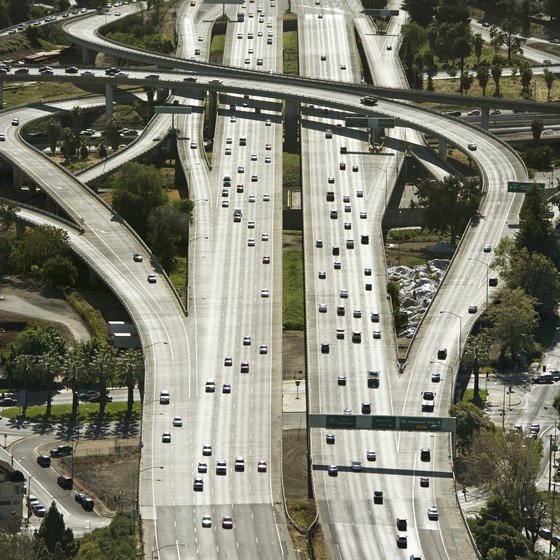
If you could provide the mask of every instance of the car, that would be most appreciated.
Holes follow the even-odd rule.
[[[479,110],[472,110],[467,113],[468,116],[479,116],[481,115],[481,111]]]
[[[543,61],[543,65],[548,65],[552,64],[552,61],[549,59],[544,59]]]
[[[333,264],[333,268],[336,270],[340,270],[341,268],[341,262],[337,261],[336,260]]]
[[[86,496],[82,499],[81,504],[82,508],[86,511],[93,511],[94,507],[94,500],[91,498]]]
[[[235,458],[234,469],[237,472],[244,472],[245,468],[245,462],[243,457],[239,456]]]
[[[271,120],[269,119],[268,118],[265,122],[265,126],[271,126]]]
[[[237,184],[236,188],[236,192],[239,193],[243,193],[244,191],[244,185],[242,184]]]
[[[37,507],[33,508],[33,513],[38,517],[45,517],[46,513],[46,509],[43,505],[39,504]]]
[[[50,450],[50,457],[53,458],[59,458],[72,455],[73,451],[73,447],[70,445],[59,445]]]
[[[259,354],[267,354],[268,352],[268,348],[266,344],[261,344],[259,348]]]
[[[270,200],[270,194],[266,193],[264,194],[263,195],[263,201],[265,202],[269,202]]]
[[[483,252],[488,253],[490,253],[492,250],[492,246],[489,244],[485,244],[483,247]]]
[[[202,527],[205,528],[211,528],[212,526],[212,520],[210,515],[203,515],[202,518]]]
[[[345,310],[344,306],[339,305],[338,307],[337,305],[337,316],[345,316]]]
[[[13,118],[11,122],[12,126],[18,126],[19,124],[19,119],[17,118]]]
[[[362,402],[361,407],[361,413],[364,414],[371,414],[371,411],[372,407],[370,402]]]
[[[191,142],[190,145],[190,149],[197,149],[197,142]]]
[[[250,247],[254,247],[255,245],[255,239],[253,238],[249,238],[248,241],[248,246]]]
[[[346,386],[346,376],[340,375],[337,378],[337,385],[340,386]]]
[[[228,383],[224,383],[222,387],[222,393],[226,394],[230,394],[231,392],[231,385]]]
[[[37,506],[41,504],[40,503],[38,499],[35,495],[28,495],[27,498],[27,504],[28,508],[32,508]]]
[[[339,327],[336,331],[336,338],[339,340],[343,340],[345,337],[345,330],[340,328]]]
[[[267,155],[266,157],[265,155],[265,163],[269,163],[269,165],[272,161],[272,160],[271,156]]]
[[[170,394],[168,390],[161,390],[159,400],[160,404],[170,404]]]
[[[25,67],[20,67],[22,68],[18,68],[13,72],[16,74],[29,74],[29,69]],[[81,74],[84,75],[84,73]]]
[[[432,372],[431,375],[431,381],[435,383],[439,383],[441,380],[441,374],[437,372]]]
[[[477,313],[478,309],[479,308],[475,305],[470,305],[468,308],[468,312],[469,314],[473,314]]]
[[[199,477],[195,477],[193,483],[193,490],[196,491],[203,491],[203,479]]]
[[[439,360],[445,360],[447,357],[447,349],[445,348],[439,348],[437,354],[438,361]]]
[[[496,287],[498,284],[498,278],[496,277],[490,277],[488,281],[488,285],[491,287]]]
[[[233,123],[237,122],[236,121],[236,116],[234,115],[233,114],[230,118],[230,122]]]
[[[538,434],[540,431],[540,424],[536,423],[532,423],[529,430],[530,434]]]
[[[240,367],[240,373],[249,373],[249,369],[250,369],[248,361],[242,361]]]
[[[316,245],[315,243],[316,248],[323,248],[323,241],[321,240],[316,240]]]
[[[357,190],[356,192],[356,196],[359,198],[363,198],[364,197],[364,193],[363,190]]]
[[[261,292],[261,298],[268,298],[270,294],[268,289],[262,289]]]
[[[147,275],[147,279],[148,283],[154,284],[157,282],[157,278],[155,274],[152,273]]]
[[[430,520],[437,521],[439,517],[438,510],[436,507],[429,507],[427,511],[428,519]]]
[[[327,311],[327,304],[323,303],[320,303],[318,309],[320,314],[321,313],[326,313]]]
[[[168,432],[164,432],[162,435],[162,442],[165,443],[171,443],[171,434]]]
[[[222,200],[222,203],[221,204],[222,208],[229,208],[229,201],[227,200]]]
[[[319,279],[326,279],[326,271],[319,271],[318,276]]]
[[[348,298],[348,290],[346,289],[341,289],[339,293],[341,299],[342,298]]]
[[[360,213],[360,219],[367,219],[367,212],[363,211],[361,212]]]
[[[222,520],[222,528],[227,529],[233,529],[233,522],[232,518],[228,516],[224,516]]]
[[[477,144],[475,143],[469,143],[468,146],[467,146],[470,151],[476,151],[477,149]]]
[[[6,407],[13,406],[17,406],[18,402],[15,398],[11,397],[5,397],[1,399],[0,400],[0,406]]]
[[[431,452],[429,448],[422,448],[420,451],[420,460],[423,462],[429,462],[431,459]]]
[[[491,110],[489,114],[492,115],[501,115],[501,110],[497,109],[492,109],[494,110]]]
[[[328,475],[331,477],[337,477],[338,475],[338,469],[337,465],[329,465],[328,468]]]
[[[350,204],[346,204],[345,206],[344,204],[344,212],[349,213],[351,212],[351,206]]]
[[[260,461],[259,459],[257,466],[257,470],[259,473],[263,473],[267,472],[267,463],[266,461],[261,459]]]
[[[143,260],[143,258],[141,254],[139,253],[134,253],[133,256],[133,261],[136,262],[142,262]]]
[[[374,330],[373,333],[373,339],[381,339],[381,331],[377,330]]]
[[[237,171],[240,175],[241,174],[245,172],[245,170],[244,166],[238,166]]]
[[[75,501],[81,504],[83,500],[87,497],[85,493],[81,492],[77,492],[74,497]]]
[[[267,233],[262,233],[261,238],[262,241],[269,241],[269,234]]]
[[[254,229],[255,227],[255,221],[253,220],[249,220],[247,226],[248,224],[248,229]]]
[[[373,497],[374,504],[382,505],[383,503],[383,491],[381,490],[374,490]]]
[[[351,461],[351,470],[354,472],[361,472],[362,470],[362,466],[361,461],[353,460],[355,461]]]
[[[202,455],[205,456],[211,456],[212,454],[212,446],[208,444],[204,444],[202,447]]]
[[[366,457],[368,461],[376,461],[376,451],[370,450],[369,449],[366,453]]]
[[[199,462],[198,465],[197,469],[198,473],[207,473],[208,471],[208,467],[206,462]]]
[[[356,318],[361,318],[362,314],[360,309],[354,309],[353,312],[353,317]]]
[[[386,50],[391,51],[392,49],[392,45],[387,45]]]
[[[326,436],[326,443],[330,445],[335,444],[335,434],[331,433],[327,433]]]
[[[346,415],[352,415],[352,411],[351,409],[347,407],[348,408],[343,409],[343,414]]]
[[[233,361],[232,357],[228,356],[227,355],[224,359],[224,366],[228,367],[233,365]]]
[[[350,201],[350,195],[344,195],[343,198],[343,202],[345,203],[349,203]]]
[[[226,156],[231,155],[232,151],[230,147],[226,147],[225,152],[225,154]]]
[[[397,547],[400,548],[407,548],[407,535],[404,533],[398,533],[396,539]]]
[[[47,467],[47,468],[51,466],[51,457],[48,455],[38,455],[36,461],[39,466],[43,467]]]
[[[173,426],[176,427],[182,427],[182,420],[181,416],[175,416],[173,419]]]
[[[68,74],[77,74],[79,70],[78,69],[77,67],[73,66],[65,69],[64,72]]]
[[[256,201],[256,196],[254,195],[249,195],[248,200],[249,203],[255,203]]]
[[[221,459],[216,461],[216,474],[219,475],[223,476],[227,475],[227,464],[225,460]]]
[[[420,487],[429,487],[429,478],[425,476],[421,476],[423,477],[420,477]]]
[[[523,425],[519,422],[518,422],[514,424],[514,431],[519,432],[523,432]]]
[[[88,399],[87,402],[92,403],[100,403],[102,399],[100,394],[96,394]],[[105,397],[105,402],[112,402],[112,397],[106,394]]]

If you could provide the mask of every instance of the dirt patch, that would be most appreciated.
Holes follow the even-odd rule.
[[[285,496],[287,500],[299,500],[308,498],[308,480],[307,457],[307,433],[305,429],[299,430],[287,430],[283,431],[283,449],[282,453],[283,461],[284,485]]]
[[[303,331],[284,331],[282,340],[283,348],[282,364],[283,362],[283,380],[305,379],[305,337]]]

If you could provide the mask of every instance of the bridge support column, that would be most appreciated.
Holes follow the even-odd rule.
[[[85,65],[89,65],[93,64],[95,57],[95,52],[85,47],[81,48],[82,59],[82,63]]]
[[[488,130],[489,126],[489,108],[485,107],[481,109],[481,127],[486,130]]]
[[[106,106],[105,117],[107,122],[111,120],[113,115],[113,86],[110,84],[106,84],[105,88],[106,102]]]
[[[22,238],[26,228],[26,224],[23,221],[17,220],[15,226],[16,224],[16,236],[17,240]]]
[[[208,91],[209,98],[208,109],[208,133],[207,138],[213,138],[215,131],[216,119],[218,108],[218,92]]]
[[[290,100],[286,100],[284,108],[285,115],[284,119],[285,123],[285,148],[289,151],[296,151],[299,147],[299,138],[298,134],[299,130],[298,124],[300,113],[300,104],[298,101]]]
[[[440,158],[444,161],[447,161],[447,141],[445,140],[440,139],[439,141],[438,139],[439,147],[439,154]]]
[[[22,174],[21,170],[17,167],[13,166],[13,180],[12,187],[13,185],[13,190],[20,190],[22,185]]]
[[[3,90],[4,82],[2,81],[0,81],[0,109],[3,109]]]
[[[93,269],[91,268],[89,268],[88,280],[90,285],[94,286],[98,284],[99,283],[99,279],[97,275]]]
[[[156,98],[159,103],[163,103],[167,98],[169,95],[169,89],[167,88],[157,88],[156,91]]]

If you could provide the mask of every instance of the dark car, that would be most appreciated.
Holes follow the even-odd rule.
[[[36,460],[37,464],[41,466],[42,467],[50,467],[51,465],[51,460],[50,456],[46,455],[39,455]]]
[[[68,476],[63,475],[59,475],[57,479],[57,483],[60,487],[65,489],[70,490],[73,488],[73,478]]]
[[[72,454],[73,450],[73,449],[71,445],[60,445],[50,450],[50,457],[53,457],[57,458],[67,456]]]
[[[101,402],[101,397],[100,393],[89,398],[87,402],[92,403],[97,403]],[[112,398],[110,395],[106,395],[105,398],[105,402],[112,402],[113,399]]]
[[[94,501],[93,499],[85,496],[81,502],[82,508],[86,511],[93,511],[94,507]]]
[[[19,402],[15,399],[11,397],[3,397],[5,398],[0,399],[0,406],[5,406],[3,407],[12,406],[17,406]]]
[[[74,497],[76,502],[82,504],[83,500],[87,497],[85,493],[81,492],[77,492]]]
[[[74,74],[78,73],[78,68],[74,66],[73,66],[65,69],[65,73],[70,74]]]

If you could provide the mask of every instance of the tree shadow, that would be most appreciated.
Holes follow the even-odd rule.
[[[140,420],[124,411],[118,414],[116,419],[113,424],[112,434],[116,437],[121,437],[126,438],[138,436],[140,428]]]

